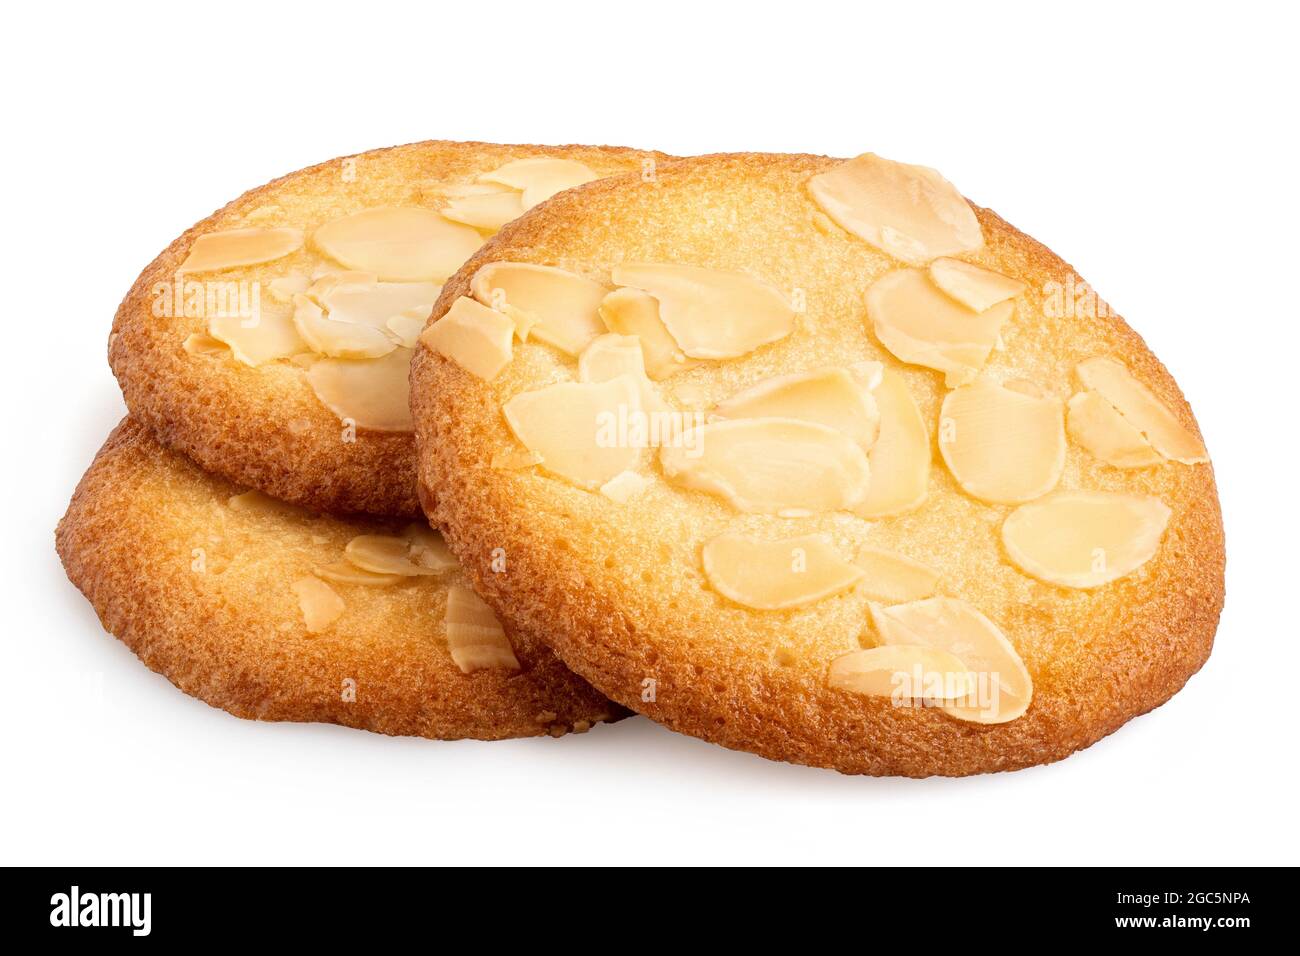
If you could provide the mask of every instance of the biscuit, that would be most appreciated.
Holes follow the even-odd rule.
[[[144,663],[190,695],[245,719],[327,722],[389,734],[448,739],[500,739],[578,731],[625,714],[560,664],[551,651],[527,639],[507,638],[493,627],[490,614],[469,595],[461,573],[435,536],[421,539],[428,551],[406,549],[402,523],[315,516],[205,473],[182,455],[160,446],[145,427],[128,417],[114,430],[82,480],[56,533],[56,546],[69,577],[93,605],[105,629],[119,637]]]
[[[1169,699],[1208,658],[1223,599],[1224,540],[1214,477],[1191,412],[1174,380],[1137,334],[1049,249],[963,197],[935,171],[865,155],[849,162],[807,155],[736,154],[699,157],[663,167],[653,182],[619,176],[570,191],[505,228],[445,285],[412,366],[411,392],[424,507],[502,620],[553,647],[566,663],[612,699],[686,734],[775,759],[871,775],[958,775],[1017,769],[1066,757]],[[482,292],[501,286],[536,325],[561,327],[574,341],[565,352],[542,340],[510,341]],[[509,554],[509,574],[486,574],[494,548]],[[550,298],[523,284],[549,283]]]
[[[517,146],[431,141],[362,153],[301,170],[250,191],[182,234],[141,273],[117,311],[108,356],[131,413],[165,444],[190,456],[206,469],[248,487],[320,512],[418,515],[413,444],[403,391],[411,341],[443,281],[503,220],[558,189],[596,176],[651,167],[663,155],[620,148]],[[341,277],[352,280],[327,301],[325,287]],[[388,210],[388,218],[357,213]],[[385,245],[385,235],[403,238]]]

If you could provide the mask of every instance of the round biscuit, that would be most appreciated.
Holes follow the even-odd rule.
[[[489,667],[463,673],[450,656],[443,621],[449,585],[465,581],[459,570],[437,577],[413,577],[384,587],[330,582],[344,604],[340,617],[322,631],[309,634],[293,584],[313,577],[313,568],[342,560],[346,544],[357,535],[395,533],[403,522],[317,516],[266,498],[252,508],[232,507],[229,500],[243,489],[202,471],[182,455],[162,447],[142,425],[128,417],[114,430],[80,483],[56,534],[56,547],[70,579],[89,599],[105,628],[124,642],[144,663],[187,693],[239,717],[262,720],[327,722],[389,734],[446,739],[498,739],[563,733],[626,714],[562,665],[550,650],[530,639],[511,636],[520,671]]]
[[[295,172],[249,191],[177,237],[138,277],[118,309],[109,342],[109,359],[130,411],[165,444],[187,454],[207,470],[273,496],[320,512],[418,515],[412,433],[348,428],[311,390],[304,368],[285,359],[250,368],[228,354],[189,354],[183,347],[188,336],[208,329],[204,315],[186,315],[185,293],[177,295],[177,272],[199,235],[248,227],[304,229],[308,237],[322,224],[365,209],[386,206],[411,206],[440,209],[448,203],[446,187],[474,183],[478,176],[519,158],[554,157],[581,162],[601,176],[641,168],[646,161],[667,159],[662,154],[612,147],[500,145],[468,142],[428,141],[346,156]],[[290,273],[339,266],[315,250],[309,241],[296,252],[267,263],[190,276],[181,280],[256,284],[262,305],[269,305],[269,282]]]
[[[747,273],[808,304],[789,336],[732,361],[702,363],[659,384],[674,409],[700,410],[770,376],[875,359],[902,377],[923,412],[932,443],[928,500],[918,510],[868,523],[843,512],[800,518],[740,515],[718,497],[669,485],[652,464],[650,488],[626,505],[576,487],[539,469],[493,469],[496,451],[519,446],[500,409],[515,394],[575,377],[573,363],[540,343],[518,346],[511,365],[487,384],[426,347],[418,349],[412,368],[412,398],[423,500],[430,519],[481,583],[483,597],[511,626],[552,646],[566,663],[614,700],[684,733],[770,758],[870,775],[959,775],[1021,768],[1066,757],[1169,699],[1208,659],[1223,600],[1225,542],[1213,472],[1209,463],[1122,470],[1105,465],[1070,441],[1060,486],[1157,495],[1173,512],[1156,556],[1134,573],[1094,590],[1067,590],[1028,577],[1007,558],[998,533],[1010,507],[980,503],[963,492],[943,464],[935,437],[945,388],[942,374],[898,361],[874,336],[865,318],[864,295],[873,281],[901,264],[828,222],[808,191],[808,180],[839,161],[810,155],[731,154],[692,158],[663,168],[651,183],[629,175],[592,183],[558,197],[505,228],[446,284],[432,319],[442,316],[484,263],[507,260],[562,266],[608,283],[613,266],[623,262],[681,263]],[[738,528],[764,536],[821,533],[846,555],[865,545],[893,550],[939,571],[941,592],[969,601],[1002,629],[1033,676],[1033,703],[1019,719],[988,725],[962,722],[932,708],[903,708],[827,686],[830,662],[871,642],[869,599],[855,589],[791,611],[758,611],[737,605],[709,588],[700,557],[705,541]],[[1000,379],[1029,378],[1064,401],[1076,390],[1076,363],[1099,355],[1122,360],[1195,435],[1195,420],[1174,379],[1122,318],[1100,307],[1095,318],[1060,313],[1045,306],[1052,283],[1081,282],[1067,263],[990,210],[975,206],[986,245],[967,259],[1027,283],[985,372]],[[510,574],[485,573],[496,548],[509,554]]]

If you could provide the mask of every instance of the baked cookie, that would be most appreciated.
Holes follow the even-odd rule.
[[[517,146],[431,141],[358,154],[302,170],[250,191],[184,233],[144,270],[117,310],[108,355],[132,415],[151,428],[164,444],[184,452],[210,471],[283,500],[331,513],[418,514],[413,446],[406,388],[411,348],[443,281],[502,224],[562,189],[608,174],[651,169],[663,155],[618,148]]]
[[[445,285],[412,367],[412,399],[425,509],[502,619],[549,646],[606,695],[679,731],[777,759],[866,774],[957,775],[1019,768],[1065,757],[1169,699],[1208,658],[1223,598],[1224,539],[1213,474],[1191,413],[1174,380],[1136,334],[1054,253],[963,197],[936,171],[866,155],[847,162],[815,156],[746,154],[694,158],[662,168],[653,182],[622,176],[574,189],[507,227]],[[493,553],[508,555],[507,573],[492,573]]]
[[[529,639],[508,638],[484,604],[474,595],[444,544],[426,525],[318,517],[205,473],[180,454],[162,447],[143,426],[129,417],[115,429],[80,483],[56,534],[56,547],[72,582],[87,596],[103,623],[149,666],[187,693],[242,718],[328,722],[395,735],[495,739],[579,730],[625,713],[560,664],[550,651]]]

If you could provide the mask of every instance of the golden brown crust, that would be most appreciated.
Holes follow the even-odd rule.
[[[921,510],[872,524],[864,540],[921,560],[942,572],[941,590],[970,601],[997,622],[1016,646],[1034,679],[1034,700],[1025,717],[985,727],[828,688],[829,660],[855,647],[866,625],[866,599],[851,592],[793,612],[754,612],[731,604],[705,588],[698,553],[703,540],[737,523],[737,515],[709,496],[656,486],[631,506],[619,507],[535,470],[493,471],[491,453],[513,442],[499,408],[512,394],[570,374],[541,346],[523,346],[506,371],[488,386],[441,357],[419,348],[412,367],[412,397],[424,504],[496,612],[518,629],[548,642],[567,663],[613,699],[680,731],[763,756],[864,774],[955,775],[1014,769],[1063,758],[1169,699],[1208,658],[1223,599],[1223,532],[1212,468],[1172,464],[1125,473],[1102,464],[1071,444],[1061,485],[1158,494],[1174,511],[1160,550],[1140,571],[1095,591],[1068,591],[1027,578],[1003,556],[997,532],[1009,508],[981,505],[959,492],[935,450],[929,501]],[[897,264],[846,233],[817,224],[805,182],[836,161],[822,157],[747,154],[698,157],[664,167],[653,184],[622,176],[575,189],[508,226],[447,283],[432,316],[440,317],[483,262],[505,259],[564,265],[604,279],[616,261],[674,261],[749,271],[784,289],[804,289],[809,309],[790,338],[720,368],[686,371],[668,381],[705,390],[712,402],[765,375],[878,358],[904,376],[934,433],[943,389],[939,374],[901,364],[880,347],[863,322],[865,288]],[[971,259],[1029,283],[990,370],[1027,376],[1065,399],[1077,388],[1075,363],[1098,354],[1120,358],[1195,431],[1193,415],[1172,377],[1122,318],[1047,315],[1042,296],[1074,274],[1069,264],[991,212],[977,208],[987,247]],[[832,518],[752,522],[752,526],[824,533],[846,548],[862,543],[863,534]],[[510,574],[486,573],[494,546],[509,552]]]
[[[266,720],[323,721],[389,734],[448,739],[496,739],[558,733],[625,713],[565,668],[549,650],[525,638],[511,638],[523,671],[481,670],[464,675],[451,660],[441,625],[447,579],[422,578],[385,588],[333,584],[347,606],[342,616],[323,633],[307,633],[292,585],[317,565],[340,559],[343,546],[354,534],[381,533],[389,527],[373,521],[315,517],[293,509],[251,513],[230,508],[227,501],[241,490],[158,444],[144,427],[128,417],[115,429],[80,483],[56,534],[56,547],[72,582],[87,596],[103,623],[149,666],[185,692],[240,717]]]
[[[341,422],[316,399],[301,370],[284,362],[252,369],[225,357],[190,356],[181,347],[188,335],[206,330],[203,318],[153,316],[157,284],[171,283],[193,240],[202,233],[251,225],[311,228],[333,218],[371,206],[405,204],[441,207],[446,202],[436,188],[451,182],[469,182],[477,174],[524,156],[553,155],[574,159],[605,175],[640,167],[643,159],[667,159],[661,154],[611,147],[505,145],[428,141],[341,158],[289,174],[250,191],[183,233],[142,272],[116,311],[108,358],[133,416],[150,427],[161,441],[228,479],[309,508],[337,513],[418,514],[412,434],[358,430],[353,441],[344,441]],[[273,263],[220,273],[222,279],[268,279],[320,259],[306,249]]]

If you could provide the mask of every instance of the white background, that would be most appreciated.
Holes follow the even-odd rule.
[[[4,356],[3,674],[0,681],[0,861],[55,864],[308,862],[539,863],[1300,863],[1295,819],[1297,692],[1296,455],[1300,205],[1297,201],[1295,22],[1282,5],[1082,4],[1073,12],[1043,4],[745,3],[724,14],[707,3],[370,3],[277,10],[269,3],[68,8],[26,3],[7,10],[3,150]],[[244,723],[181,694],[106,635],[55,559],[52,531],[80,474],[124,408],[104,357],[111,315],[136,274],[176,234],[247,188],[318,160],[423,138],[628,144],[682,154],[734,150],[803,151],[848,156],[865,150],[938,167],[965,192],[1059,251],[1133,324],[1177,377],[1198,416],[1214,460],[1228,532],[1228,601],[1211,661],[1170,703],[1068,761],[1013,774],[930,781],[852,778],[721,750],[637,719],[565,739],[441,744],[318,726]]]

